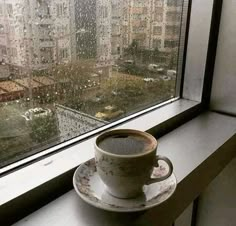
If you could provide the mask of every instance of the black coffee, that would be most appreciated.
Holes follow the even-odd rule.
[[[103,150],[110,153],[122,155],[130,155],[143,153],[149,150],[151,146],[152,142],[151,140],[144,136],[133,134],[115,134],[104,138],[104,139],[99,142],[98,146]]]

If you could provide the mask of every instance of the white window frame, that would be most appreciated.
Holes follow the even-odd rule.
[[[196,0],[192,2],[190,25],[189,29],[187,51],[185,63],[185,70],[183,84],[181,88],[181,78],[177,78],[177,91],[182,90],[181,96],[155,106],[100,128],[49,149],[10,165],[0,170],[3,175],[0,185],[3,185],[0,191],[0,206],[18,199],[22,199],[27,192],[33,192],[37,188],[47,186],[48,182],[52,182],[59,177],[71,178],[71,174],[78,165],[94,156],[93,149],[93,143],[97,134],[107,129],[114,128],[131,128],[148,131],[154,135],[161,135],[174,127],[195,116],[204,109],[202,105],[204,84],[205,73],[208,50],[208,45],[210,34],[212,13],[214,0],[204,1],[206,0]],[[199,18],[204,21],[199,24]],[[183,54],[180,51],[179,55]]]

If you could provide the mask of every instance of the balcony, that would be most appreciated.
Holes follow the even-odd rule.
[[[35,24],[53,24],[54,22],[52,18],[53,17],[45,17],[41,18],[39,17],[35,19]]]
[[[167,4],[166,10],[169,12],[181,12],[182,8],[181,10],[181,6],[168,6]]]
[[[49,48],[55,47],[55,42],[53,40],[43,39],[40,38],[40,43],[39,44],[40,48],[44,48],[51,47]]]
[[[173,26],[180,26],[181,22],[180,21],[172,20],[167,20],[166,23],[166,25]]]

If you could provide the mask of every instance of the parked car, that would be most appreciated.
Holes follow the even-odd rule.
[[[153,78],[144,78],[143,81],[148,82],[154,82],[156,80]]]
[[[161,76],[161,78],[163,81],[167,81],[171,80],[171,77],[169,76],[164,75],[166,76]]]
[[[121,67],[119,65],[115,64],[113,66],[112,64],[112,69],[115,71],[120,71],[121,69]]]
[[[26,121],[29,121],[33,119],[34,118],[36,118],[48,116],[52,115],[52,111],[50,109],[46,108],[45,109],[43,108],[37,107],[39,108],[32,108],[28,110],[22,115],[20,115],[24,118],[25,118]]]
[[[148,70],[154,72],[160,72],[158,73],[164,72],[164,68],[160,67],[160,65],[154,64],[149,64],[148,66]]]
[[[122,110],[117,108],[116,106],[109,105],[105,107],[103,111],[99,112],[98,111],[95,115],[96,118],[104,120],[110,120],[119,116],[123,114],[125,112]]]
[[[125,59],[124,64],[129,65],[134,65],[134,60],[126,60]]]
[[[176,70],[167,70],[167,74],[166,75],[171,77],[175,77],[176,75]]]

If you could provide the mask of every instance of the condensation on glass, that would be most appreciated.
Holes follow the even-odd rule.
[[[183,0],[0,0],[0,167],[9,163],[75,137],[136,112],[174,97],[175,93],[176,76],[182,15],[182,8]]]

